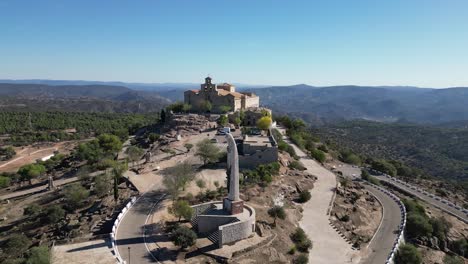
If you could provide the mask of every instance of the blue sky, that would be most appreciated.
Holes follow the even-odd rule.
[[[0,78],[25,79],[34,78],[142,82],[201,82],[208,73],[218,82],[224,81],[240,83],[281,85],[303,83],[320,86],[345,84],[368,85],[410,85],[432,87],[468,86],[468,0],[337,0],[318,1],[308,0],[191,0],[91,1],[85,0],[69,1],[65,0],[47,1],[0,0]]]

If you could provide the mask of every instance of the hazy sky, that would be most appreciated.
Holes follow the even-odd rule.
[[[190,0],[92,1],[0,0],[0,78],[24,79],[29,78],[148,82],[201,82],[208,73],[217,81],[257,84],[288,84],[305,83],[313,85],[355,84],[360,85],[411,85],[431,87],[468,86],[468,0],[462,0],[265,0]]]

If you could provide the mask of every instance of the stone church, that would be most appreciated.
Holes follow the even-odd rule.
[[[241,93],[235,91],[235,86],[227,83],[219,84],[213,84],[211,78],[207,77],[204,84],[201,84],[200,90],[189,90],[184,92],[184,103],[192,105],[192,111],[197,111],[204,112],[208,111],[214,113],[218,113],[222,112],[222,109],[229,107],[231,111],[245,110],[251,108],[259,107],[259,97],[252,93]],[[211,105],[211,110],[209,109],[209,105]]]

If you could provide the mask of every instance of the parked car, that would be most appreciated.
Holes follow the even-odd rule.
[[[211,141],[213,143],[218,143],[218,139],[214,138],[212,138]]]

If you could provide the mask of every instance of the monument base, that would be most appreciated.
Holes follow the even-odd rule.
[[[244,208],[244,204],[242,200],[236,201],[231,201],[230,199],[226,198],[223,201],[223,210],[224,210],[228,212],[232,215],[238,214],[242,213]]]

